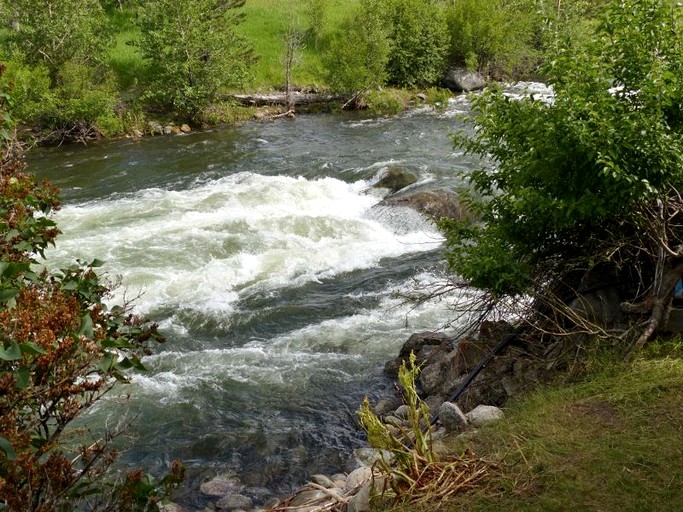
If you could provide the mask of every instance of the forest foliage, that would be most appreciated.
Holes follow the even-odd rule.
[[[56,241],[59,231],[51,216],[60,206],[56,188],[23,172],[22,149],[13,136],[9,94],[2,92],[0,96],[0,322],[0,510],[45,512],[84,508],[90,510],[156,510],[156,503],[182,480],[182,467],[176,463],[167,477],[158,482],[139,471],[118,477],[111,469],[117,453],[110,442],[125,429],[125,422],[102,432],[74,427],[74,422],[108,393],[117,382],[126,380],[126,371],[131,368],[144,369],[139,357],[149,352],[152,341],[163,341],[156,325],[132,314],[129,305],[107,305],[112,285],[95,272],[103,263],[95,259],[89,262],[79,261],[63,269],[49,270],[40,265],[44,251]]]
[[[216,103],[224,103],[231,93],[260,88],[281,88],[290,74],[292,85],[311,86],[353,96],[385,86],[418,88],[440,86],[445,69],[452,65],[474,68],[494,77],[519,77],[534,72],[549,50],[549,32],[564,31],[574,33],[584,31],[593,9],[603,0],[584,0],[563,5],[550,0],[493,0],[489,2],[438,0],[355,0],[343,5],[331,0],[297,1],[275,5],[254,0],[247,5],[241,0],[200,0],[189,2],[122,0],[0,0],[0,60],[8,67],[3,81],[11,86],[16,105],[15,116],[21,124],[45,129],[41,138],[47,143],[88,139],[144,129],[146,119],[156,117],[201,123],[212,117],[205,115]],[[303,56],[292,69],[285,69],[286,33],[292,23],[304,37],[298,50]]]
[[[532,294],[548,304],[563,302],[563,296],[605,281],[619,287],[623,313],[632,314],[632,329],[622,333],[632,352],[664,327],[673,299],[674,284],[683,276],[683,198],[683,126],[680,105],[683,98],[683,43],[679,7],[667,0],[615,0],[610,3],[592,38],[560,38],[554,58],[544,63],[543,71],[553,89],[552,99],[530,96],[514,100],[495,87],[473,100],[473,121],[477,128],[474,136],[462,133],[455,136],[455,145],[482,157],[483,167],[467,176],[477,200],[471,203],[484,222],[469,227],[449,220],[441,223],[447,238],[448,256],[452,269],[473,285],[500,297]]]

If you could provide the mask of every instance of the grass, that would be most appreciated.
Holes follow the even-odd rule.
[[[581,382],[566,386],[541,389],[508,405],[505,420],[480,430],[476,435],[452,439],[444,446],[447,454],[475,452],[479,456],[498,463],[486,486],[448,502],[441,501],[420,507],[404,505],[393,508],[394,512],[459,511],[480,511],[503,510],[507,512],[588,511],[623,512],[650,511],[671,512],[683,510],[683,362],[680,345],[673,355],[655,359],[641,359],[628,366],[610,364]]]
[[[322,55],[329,48],[331,36],[354,10],[359,0],[342,1],[338,0],[328,0],[324,26],[320,37],[315,41],[310,35],[310,20],[307,12],[308,0],[248,0],[242,11],[245,15],[245,21],[237,27],[237,31],[252,43],[258,60],[253,69],[254,78],[249,87],[255,90],[268,90],[282,87],[285,82],[285,67],[284,63],[285,49],[284,37],[289,26],[293,23],[296,29],[308,35],[304,37],[303,44],[298,52],[292,75],[293,85],[324,87],[326,81]],[[116,74],[121,88],[125,90],[135,86],[144,73],[144,62],[137,48],[131,46],[126,42],[139,39],[139,30],[133,25],[133,12],[124,10],[109,13],[111,30],[115,33],[116,44],[110,53],[110,63]]]
[[[251,0],[245,3],[244,12],[247,18],[237,29],[252,42],[259,60],[255,66],[253,87],[258,90],[281,87],[285,81],[285,69],[284,62],[285,48],[284,37],[287,29],[293,22],[295,29],[306,32],[310,25],[306,8],[309,2],[305,0]],[[304,38],[304,47],[299,51],[298,62],[293,68],[292,83],[300,85],[325,85],[325,75],[321,56],[330,43],[330,36],[354,10],[354,6],[359,0],[342,1],[338,0],[328,0],[324,28],[318,42],[309,37]]]

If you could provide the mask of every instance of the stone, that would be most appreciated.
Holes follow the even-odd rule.
[[[321,474],[316,474],[311,476],[311,481],[323,487],[328,488],[332,488],[336,487],[336,486],[332,479],[325,475]]]
[[[417,176],[407,171],[397,168],[387,168],[386,170],[374,186],[376,188],[386,188],[395,193],[396,192],[408,186],[417,182]]]
[[[384,370],[386,374],[395,378],[402,363],[408,360],[412,352],[416,355],[416,365],[432,362],[438,355],[451,349],[452,339],[442,333],[428,332],[413,333],[402,347],[397,358],[389,361],[385,365]]]
[[[439,394],[440,395],[448,395],[453,385],[462,374],[461,368],[457,364],[458,353],[457,349],[449,352],[440,352],[437,357],[433,357],[429,364],[423,367],[422,371],[418,377],[418,381],[424,394],[429,395]]]
[[[153,121],[149,121],[147,124],[147,130],[150,135],[157,135],[155,134],[163,135],[164,131],[163,132],[163,127],[157,122]]]
[[[503,411],[498,407],[487,405],[479,405],[465,415],[472,426],[478,427],[502,419],[504,415]]]
[[[403,419],[407,419],[409,414],[410,408],[407,404],[403,404],[395,410],[394,415],[398,418]]]
[[[384,417],[384,423],[388,425],[392,425],[398,427],[404,426],[406,422],[402,419],[392,415],[391,415]]]
[[[388,462],[393,462],[394,456],[392,453],[386,450],[379,450],[367,447],[368,448],[361,448],[355,449],[347,465],[347,469],[351,472],[360,467],[368,467],[372,465],[383,457]]]
[[[380,399],[377,403],[372,409],[376,415],[381,417],[393,412],[401,405],[400,398],[393,396]]]
[[[263,505],[266,510],[277,507],[281,503],[279,499],[276,497],[272,497],[274,498],[271,498],[267,501]]]
[[[200,487],[200,491],[207,496],[214,496],[223,497],[228,495],[237,493],[242,490],[245,486],[236,475],[230,473],[219,475],[208,481],[201,484]]]
[[[472,222],[476,220],[475,216],[459,199],[458,195],[452,192],[444,190],[434,190],[432,191],[422,191],[409,194],[401,195],[397,197],[393,196],[385,199],[378,204],[382,206],[400,206],[410,208],[422,214],[434,219],[439,220],[443,218],[450,218]]]
[[[444,86],[455,92],[468,92],[484,88],[486,84],[484,77],[478,72],[474,71],[470,71],[464,68],[453,67],[447,70],[444,77]]]
[[[468,418],[456,404],[449,402],[444,402],[439,409],[439,419],[443,427],[449,432],[459,432],[465,430],[469,425]]]
[[[163,504],[159,502],[158,506],[159,512],[183,512],[183,510],[181,506],[175,503],[171,502]]]
[[[369,466],[361,466],[349,474],[346,480],[344,487],[344,492],[350,492],[359,487],[372,478],[373,474],[373,469]]]
[[[331,478],[333,482],[334,482],[336,487],[343,487],[344,484],[347,478],[347,475],[343,473],[337,473],[333,475],[332,474]]]
[[[298,507],[306,505],[314,501],[320,500],[328,497],[328,494],[321,490],[315,489],[310,490],[305,490],[297,493],[292,500],[289,505],[291,507]]]
[[[136,138],[141,138],[145,135],[144,134],[141,130],[137,129],[133,129],[132,131],[132,135]]]
[[[370,503],[370,499],[372,491],[373,482],[370,480],[364,483],[356,494],[349,500],[347,507],[347,512],[371,512]]]
[[[183,133],[189,133],[192,131],[191,127],[187,124],[182,124],[180,127],[180,131]]]
[[[219,510],[224,510],[233,511],[239,509],[250,509],[254,506],[251,498],[240,494],[233,494],[225,496],[216,503],[216,508]]]

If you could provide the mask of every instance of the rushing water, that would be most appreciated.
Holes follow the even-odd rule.
[[[129,432],[132,436],[122,461],[161,474],[175,457],[183,460],[190,470],[190,488],[212,473],[234,471],[256,496],[262,487],[284,493],[315,472],[335,472],[343,468],[350,451],[361,442],[354,415],[364,395],[372,396],[388,385],[381,370],[412,332],[441,328],[454,316],[447,300],[432,300],[416,308],[402,301],[400,293],[444,279],[440,235],[431,224],[410,210],[376,206],[387,192],[371,187],[383,170],[392,165],[418,174],[420,180],[410,190],[459,186],[457,172],[472,164],[452,147],[448,134],[465,126],[455,116],[467,107],[462,97],[441,112],[426,108],[387,119],[364,119],[357,116],[315,115],[186,135],[43,150],[30,155],[30,169],[61,187],[65,205],[55,218],[64,233],[48,257],[53,267],[78,259],[105,259],[110,276],[122,275],[123,285],[113,300],[136,297],[136,310],[160,323],[168,342],[143,361],[150,371],[132,376],[132,383],[119,388],[120,393],[101,402],[87,419],[97,425],[113,425],[126,411],[137,416]],[[188,494],[186,499],[200,506],[199,497]]]

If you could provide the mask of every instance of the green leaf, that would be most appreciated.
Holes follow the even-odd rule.
[[[13,448],[7,439],[0,436],[0,450],[4,451],[6,456],[8,460],[12,461],[16,459],[17,455]]]
[[[14,372],[14,376],[16,385],[19,389],[25,389],[28,387],[30,379],[30,369],[26,366],[22,366]]]
[[[47,351],[41,347],[31,342],[23,343],[19,345],[22,354],[28,353],[34,355],[40,355],[47,354]]]
[[[109,371],[112,367],[114,362],[114,358],[113,354],[109,353],[107,353],[100,362],[97,366],[97,368],[101,371],[105,373]]]
[[[16,288],[6,288],[4,289],[0,289],[0,302],[6,302],[11,300],[12,299],[17,295],[19,290]]]
[[[108,338],[101,343],[104,348],[134,348],[134,345],[124,338],[120,338],[114,339]]]
[[[93,322],[91,317],[89,313],[86,313],[82,318],[81,325],[77,334],[82,335],[88,338],[93,338],[94,334],[93,328],[94,328]]]
[[[8,348],[0,347],[0,359],[7,361],[13,361],[18,360],[22,358],[21,350],[19,346],[16,342],[12,342]]]

